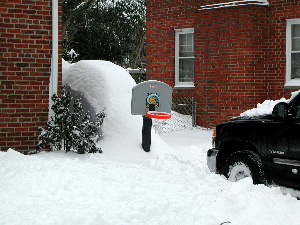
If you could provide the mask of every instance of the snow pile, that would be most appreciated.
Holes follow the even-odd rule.
[[[282,102],[288,102],[292,100],[300,91],[300,90],[296,91],[291,93],[291,98],[287,100],[284,98],[279,99],[281,100],[266,100],[262,103],[258,103],[257,106],[257,108],[254,108],[246,111],[240,114],[240,116],[247,116],[251,117],[256,116],[267,114],[271,114],[274,107],[277,103]]]
[[[71,225],[151,225],[155,224],[176,225],[219,225],[226,222],[231,225],[286,225],[299,225],[299,217],[297,213],[300,209],[300,202],[288,195],[284,196],[278,187],[269,188],[263,185],[253,185],[250,178],[244,179],[236,183],[229,182],[222,176],[209,173],[206,164],[206,152],[210,145],[211,132],[203,129],[194,129],[165,134],[162,137],[175,148],[180,149],[172,154],[161,155],[156,158],[147,160],[141,163],[130,163],[106,160],[99,154],[91,154],[81,155],[71,152],[53,152],[27,156],[11,150],[7,152],[0,152],[0,188],[0,201],[3,209],[0,214],[0,225],[54,225],[58,224]]]
[[[258,103],[257,106],[257,108],[254,108],[246,111],[240,114],[240,116],[247,116],[251,117],[256,116],[267,114],[271,114],[274,107],[278,102],[286,102],[288,101],[284,98],[283,98],[279,100],[266,100],[262,103]]]
[[[73,88],[82,92],[98,111],[106,108],[108,116],[104,128],[105,138],[99,142],[105,153],[79,155],[72,152],[45,152],[35,155],[23,155],[11,149],[6,152],[0,152],[0,200],[1,206],[0,225],[55,225],[59,224],[70,225],[152,225],[156,224],[173,225],[218,225],[222,224],[239,225],[299,225],[300,202],[288,194],[284,196],[278,187],[267,187],[263,185],[253,185],[250,178],[244,179],[236,183],[229,182],[222,176],[210,173],[206,164],[206,152],[211,146],[212,131],[204,129],[192,129],[176,131],[159,136],[153,135],[151,152],[145,154],[140,145],[141,117],[131,115],[128,102],[131,97],[131,89],[134,83],[126,72],[112,63],[100,61],[82,61],[69,67],[64,75],[64,82],[71,84]]]
[[[169,149],[167,145],[162,141],[157,134],[152,134],[152,144],[150,153],[145,153],[141,147],[142,120],[142,116],[135,116],[131,115],[131,106],[132,88],[136,83],[127,71],[121,67],[107,61],[93,60],[84,60],[76,63],[64,70],[63,77],[63,84],[67,84],[74,90],[82,93],[87,100],[94,108],[97,113],[105,109],[107,114],[103,124],[103,128],[104,138],[99,142],[99,146],[103,151],[103,156],[111,159],[136,161],[137,160],[143,160],[149,157],[156,157],[156,154]],[[130,146],[130,148],[125,148],[125,146]]]
[[[69,63],[63,59],[62,60],[62,72],[63,74],[73,65]]]
[[[157,133],[161,134],[162,133],[167,133],[180,130],[190,128],[188,129],[192,129],[193,127],[192,116],[190,115],[186,115],[178,113],[175,111],[171,111],[171,118],[166,120],[157,119],[153,119],[153,127]]]

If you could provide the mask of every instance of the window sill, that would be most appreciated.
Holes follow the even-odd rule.
[[[300,78],[295,78],[297,79],[293,79],[287,82],[284,86],[285,89],[300,89]]]
[[[175,85],[173,89],[177,90],[184,89],[194,89],[195,88],[194,84],[190,84],[192,85]]]

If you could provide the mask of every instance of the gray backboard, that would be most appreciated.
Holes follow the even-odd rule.
[[[132,91],[131,110],[131,114],[134,115],[145,115],[149,110],[149,103],[154,103],[155,105],[155,111],[160,112],[164,112],[169,113],[171,112],[172,100],[172,88],[168,85],[162,82],[154,80],[150,80],[138,84],[133,87]]]

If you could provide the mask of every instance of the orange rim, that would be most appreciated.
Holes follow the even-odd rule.
[[[147,117],[157,119],[169,119],[171,118],[171,114],[163,112],[150,111],[149,110],[146,114]]]

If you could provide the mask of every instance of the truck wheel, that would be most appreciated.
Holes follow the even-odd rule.
[[[246,177],[252,177],[253,183],[256,184],[265,184],[265,179],[264,172],[262,166],[261,160],[258,154],[254,153],[255,152],[244,150],[246,151],[239,151],[234,153],[226,160],[223,171],[223,175],[228,178],[228,180],[233,182],[237,181]]]

